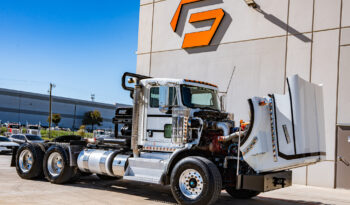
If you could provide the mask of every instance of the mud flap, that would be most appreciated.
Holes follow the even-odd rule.
[[[11,163],[10,166],[12,167],[16,167],[16,155],[19,147],[14,147],[12,151]]]
[[[290,169],[290,168],[303,166],[323,160],[325,157],[325,144],[324,113],[322,87],[308,82],[295,75],[287,79],[288,91],[286,95],[275,94],[264,98],[254,97],[250,100],[252,116],[252,124],[244,141],[241,147],[241,151],[244,159],[255,171],[260,172],[274,171]]]

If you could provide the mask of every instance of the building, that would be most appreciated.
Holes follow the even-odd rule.
[[[0,119],[2,123],[9,122],[17,122],[23,124],[37,124],[39,123],[44,126],[49,126],[47,121],[49,114],[49,96],[47,95],[12,90],[0,88]],[[117,104],[115,105],[81,100],[61,97],[53,96],[52,99],[52,113],[59,113],[62,119],[58,126],[65,128],[78,129],[82,124],[82,120],[85,112],[96,110],[100,111],[103,121],[102,125],[99,128],[109,129],[114,130],[114,125],[111,119],[114,117],[116,108],[120,106],[126,106],[121,104]]]
[[[350,122],[350,49],[350,0],[255,0],[256,6],[252,0],[194,0],[190,1],[172,0],[141,0],[140,11],[138,55],[137,62],[137,73],[157,77],[187,78],[206,81],[218,85],[221,93],[227,94],[228,111],[234,113],[237,119],[249,120],[247,99],[253,96],[265,96],[270,93],[286,93],[286,76],[296,74],[312,82],[324,85],[324,96],[326,125],[327,161],[294,170],[294,183],[326,187],[349,188],[350,168],[344,171],[346,167],[342,161],[350,161],[350,137],[350,133],[346,127]],[[337,156],[343,156],[343,160],[339,161]],[[344,180],[348,182],[342,184]]]

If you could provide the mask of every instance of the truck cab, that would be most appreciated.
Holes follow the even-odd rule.
[[[169,79],[154,78],[141,80],[143,98],[136,103],[140,106],[139,131],[138,145],[143,146],[145,150],[160,150],[174,151],[185,146],[189,146],[198,144],[201,132],[200,128],[203,124],[203,120],[195,114],[202,112],[206,112],[214,114],[222,114],[219,99],[217,86],[207,83],[199,81],[193,81],[185,79]],[[187,129],[187,128],[188,123],[194,126]],[[184,132],[186,136],[183,138]]]

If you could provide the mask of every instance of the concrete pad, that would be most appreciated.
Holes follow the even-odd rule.
[[[0,205],[17,204],[35,205],[48,204],[64,204],[62,205],[81,204],[93,205],[100,204],[121,204],[125,205],[134,204],[141,204],[145,205],[152,204],[177,204],[173,198],[169,187],[165,187],[146,184],[122,181],[108,181],[98,180],[96,176],[85,177],[74,183],[63,185],[57,185],[49,183],[44,180],[23,180],[17,176],[15,168],[9,167],[10,159],[10,155],[0,155]],[[224,190],[216,204],[223,204],[270,205],[326,204],[350,204],[350,191],[300,186],[294,186],[292,187],[262,194],[250,200],[240,200],[232,199]]]

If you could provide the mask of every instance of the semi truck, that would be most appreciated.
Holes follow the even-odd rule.
[[[122,87],[129,92],[133,102],[133,107],[118,108],[113,120],[116,126],[115,139],[85,140],[78,136],[61,136],[50,142],[40,143],[27,143],[22,145],[14,152],[12,163],[20,177],[24,179],[32,179],[44,176],[50,183],[63,184],[84,175],[95,174],[103,180],[125,180],[170,186],[173,196],[179,204],[214,204],[223,189],[234,198],[248,199],[258,195],[259,193],[289,187],[292,183],[292,168],[301,167],[322,161],[325,157],[325,140],[322,86],[310,83],[297,76],[288,77],[286,94],[270,94],[264,97],[253,97],[247,100],[250,110],[250,120],[245,122],[236,122],[233,115],[224,110],[225,98],[220,96],[218,87],[210,83],[195,80],[183,79],[157,78],[130,73],[125,73],[122,78]]]

